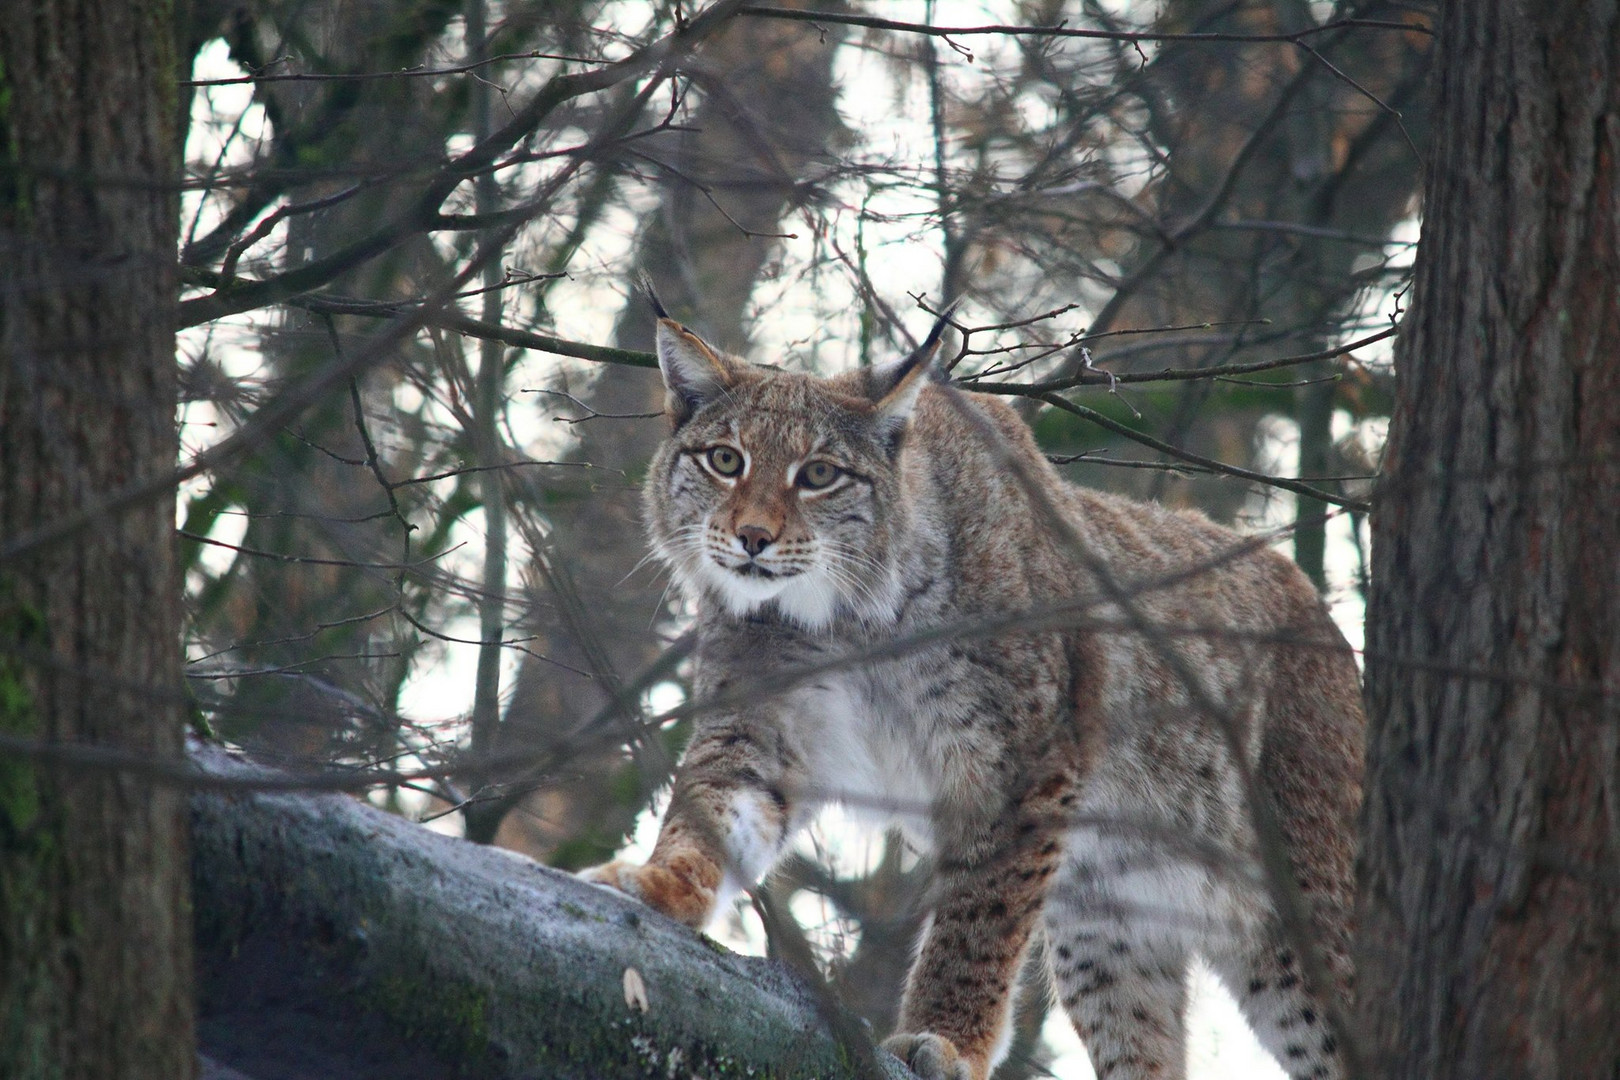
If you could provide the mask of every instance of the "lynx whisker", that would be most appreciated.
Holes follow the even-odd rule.
[[[616,583],[616,587],[621,587],[644,567],[660,559],[660,553],[653,549],[636,562]]]
[[[834,541],[827,545],[824,566],[827,573],[844,586],[846,592],[863,606],[876,608],[884,598],[877,582],[886,569],[882,561],[845,543]]]

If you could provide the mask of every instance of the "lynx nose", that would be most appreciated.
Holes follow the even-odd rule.
[[[747,554],[751,557],[758,557],[774,539],[773,534],[761,527],[750,525],[739,527],[737,534]]]

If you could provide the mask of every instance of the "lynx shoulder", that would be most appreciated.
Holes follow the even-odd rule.
[[[657,844],[646,866],[611,863],[586,873],[694,926],[769,870],[799,829],[829,801],[899,820],[937,859],[932,917],[907,980],[898,1029],[885,1043],[924,1077],[982,1080],[1007,1049],[1014,983],[1032,939],[1044,934],[1054,990],[1103,1077],[1176,1077],[1184,1073],[1185,974],[1192,955],[1202,956],[1232,991],[1261,1040],[1293,1077],[1336,1078],[1343,1068],[1325,1005],[1351,993],[1347,940],[1363,723],[1355,664],[1309,583],[1287,559],[1201,517],[1071,487],[1048,464],[1027,428],[1001,401],[946,388],[931,366],[942,324],[911,357],[829,380],[746,365],[664,317],[657,332],[672,432],[650,467],[644,500],[654,547],[698,607],[698,697],[709,702],[683,758]],[[1310,986],[1262,883],[1245,777],[1254,776],[1279,827],[1329,975]]]

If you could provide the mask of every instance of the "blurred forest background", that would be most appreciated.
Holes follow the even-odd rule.
[[[182,204],[181,442],[187,456],[229,444],[233,456],[181,489],[188,681],[200,723],[294,770],[373,769],[385,778],[368,797],[402,814],[570,869],[604,860],[649,821],[681,746],[687,610],[646,556],[636,484],[663,427],[650,312],[633,289],[646,272],[674,316],[756,361],[828,373],[897,356],[943,304],[960,297],[951,354],[960,385],[1017,397],[1047,450],[1074,481],[1195,507],[1289,547],[1359,641],[1368,495],[1392,401],[1389,341],[1411,272],[1426,117],[1429,6],[1400,0],[1028,0],[744,5],[724,23],[683,2],[552,0],[190,0],[179,19],[186,160]],[[896,836],[857,843],[829,823],[766,886],[803,927],[833,985],[883,1033],[893,1021],[926,869]],[[1044,1001],[1032,996],[1005,1077],[1039,1074]],[[737,913],[733,935],[759,937],[750,912]]]

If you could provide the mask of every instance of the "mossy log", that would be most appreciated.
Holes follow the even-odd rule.
[[[198,792],[191,799],[201,1053],[206,1077],[255,1080],[466,1077],[601,1080],[620,1078],[856,1077],[863,1053],[834,1036],[812,990],[778,962],[740,956],[634,902],[510,853],[443,836],[344,796],[225,788]],[[215,749],[192,755],[209,775],[248,778],[266,774]],[[878,1051],[873,1069],[888,1080],[910,1076],[892,1059]]]

